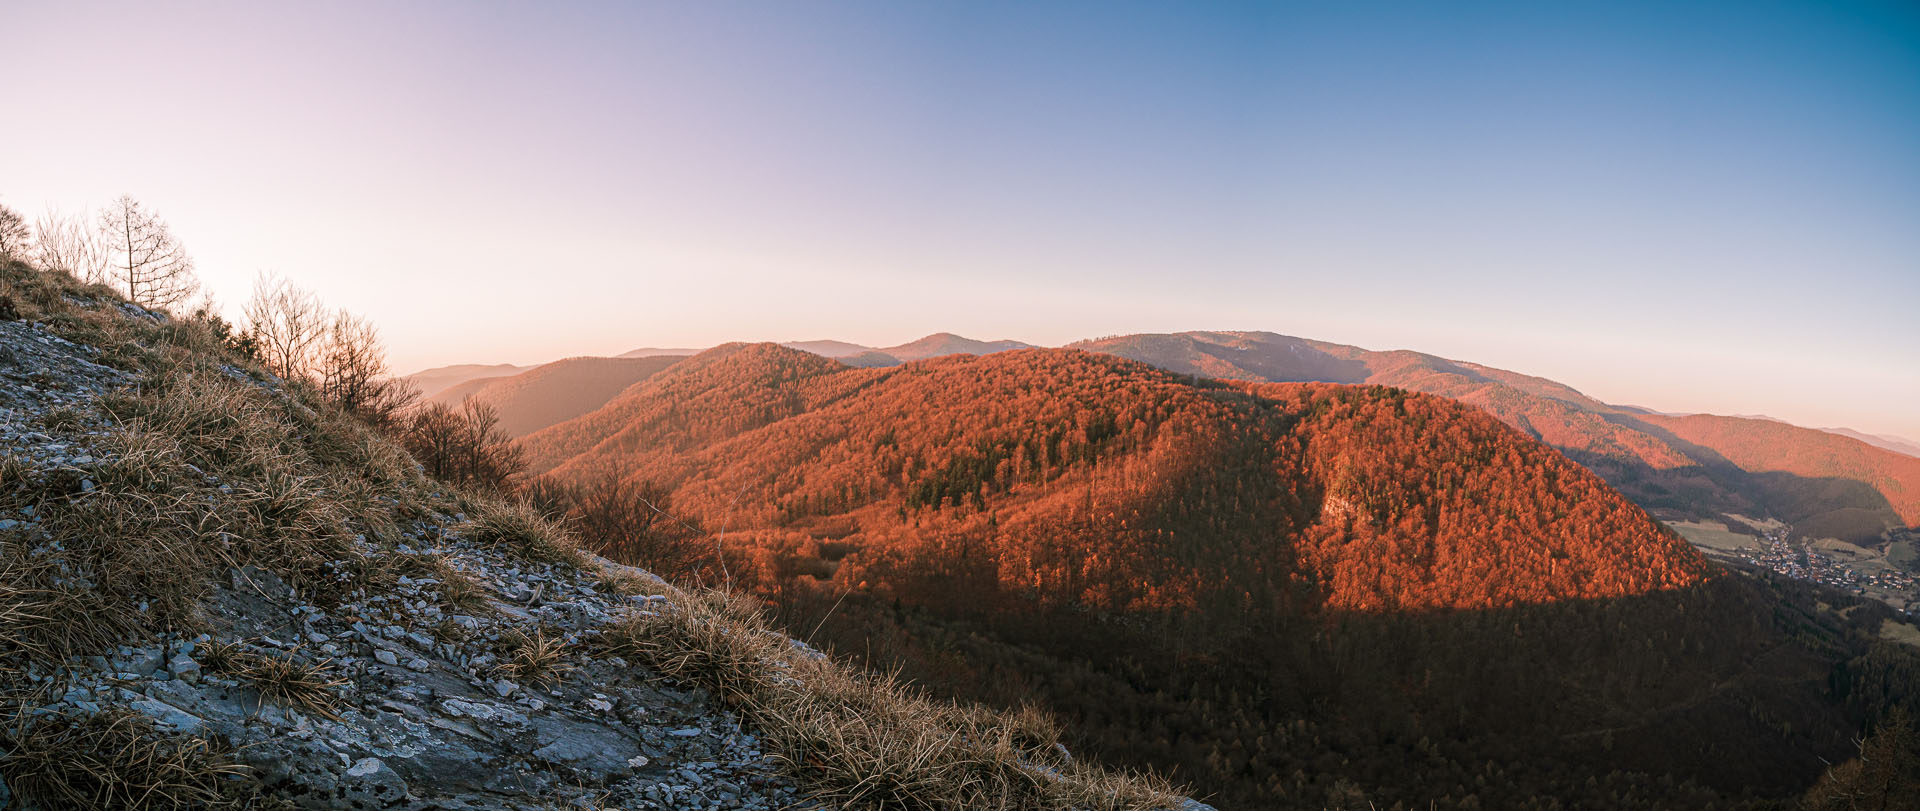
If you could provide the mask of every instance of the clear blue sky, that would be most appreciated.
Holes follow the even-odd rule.
[[[31,214],[134,194],[172,222],[224,303],[238,304],[258,270],[275,270],[380,323],[399,367],[615,353],[637,346],[830,337],[886,345],[940,330],[1050,344],[1105,334],[1192,329],[1262,329],[1377,348],[1411,348],[1548,376],[1605,399],[1671,410],[1766,414],[1920,438],[1920,10],[1914,3],[1041,3],[197,4],[6,3],[0,73],[9,79],[8,124],[0,129],[0,201]]]

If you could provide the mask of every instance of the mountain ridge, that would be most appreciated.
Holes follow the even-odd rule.
[[[1849,650],[1892,619],[1887,607],[1713,565],[1591,472],[1484,410],[1439,396],[1368,384],[1220,382],[1086,350],[1026,349],[981,356],[952,355],[864,370],[771,343],[723,346],[629,389],[603,409],[522,439],[541,481],[587,483],[611,473],[651,494],[652,504],[717,542],[730,580],[782,606],[784,621],[947,693],[1012,705],[1040,698],[1083,730],[1105,729],[1093,750],[1128,764],[1177,767],[1222,788],[1223,807],[1336,807],[1349,780],[1386,804],[1427,803],[1435,785],[1464,786],[1493,759],[1525,790],[1482,798],[1504,808],[1531,796],[1576,797],[1595,785],[1646,804],[1694,808],[1764,786],[1767,797],[1796,793],[1818,775],[1818,760],[1848,754],[1850,721],[1831,696],[1834,660],[1786,641],[1804,633]],[[1407,767],[1406,740],[1456,740],[1421,756],[1406,782],[1378,775]],[[1496,377],[1474,368],[1410,367],[1396,355],[1397,373]],[[1324,757],[1323,739],[1359,764],[1350,771]],[[1294,773],[1340,775],[1314,784],[1277,779]],[[1769,726],[1751,721],[1758,705],[1784,720]],[[1861,657],[1855,674],[1889,672]]]
[[[1643,505],[1697,514],[1772,510],[1787,520],[1835,529],[1843,539],[1868,542],[1896,523],[1920,524],[1920,473],[1883,450],[1860,443],[1850,451],[1875,471],[1859,480],[1876,492],[1846,494],[1830,510],[1778,490],[1784,484],[1755,481],[1777,473],[1813,478],[1841,477],[1847,465],[1834,460],[1790,465],[1786,459],[1748,453],[1736,464],[1717,447],[1679,441],[1665,435],[1672,418],[1640,408],[1611,406],[1555,381],[1407,350],[1375,351],[1266,333],[1191,333],[1119,336],[1073,344],[1086,349],[1111,352],[1180,372],[1232,379],[1265,380],[1331,379],[1396,386],[1451,397],[1482,408],[1586,464]],[[1831,446],[1829,437],[1856,442],[1814,429],[1792,426],[1780,435],[1801,445]],[[1863,512],[1880,517],[1834,523],[1835,514]],[[1730,433],[1719,430],[1711,441],[1728,441]]]

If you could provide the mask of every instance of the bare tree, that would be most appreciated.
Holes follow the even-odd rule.
[[[107,282],[108,257],[101,233],[85,213],[71,216],[50,208],[34,222],[35,259],[43,269],[64,272],[85,283],[102,284]]]
[[[292,284],[289,280],[263,272],[256,280],[253,292],[243,310],[244,332],[254,340],[261,358],[270,371],[286,379],[310,379],[329,328],[325,309],[315,295]]]
[[[193,273],[193,262],[165,223],[129,196],[122,195],[102,214],[101,229],[111,258],[110,267],[115,279],[124,285],[129,299],[138,306],[151,308],[168,307],[189,297],[198,285]]]
[[[497,426],[497,414],[491,406],[471,397],[458,409],[439,403],[431,403],[413,412],[401,434],[401,442],[431,477],[463,486],[496,492],[505,490],[509,479],[525,467],[524,455]]]
[[[31,233],[24,218],[12,208],[0,204],[0,259],[10,259],[23,262],[28,258]]]
[[[368,320],[342,310],[335,313],[318,355],[318,376],[323,395],[332,402],[378,426],[390,425],[400,412],[418,396],[418,392],[403,381],[391,377],[375,326]]]

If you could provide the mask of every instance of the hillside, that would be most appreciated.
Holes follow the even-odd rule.
[[[973,532],[992,522],[996,559],[1019,558],[1030,568],[1005,586],[1106,608],[1171,607],[1249,591],[1281,600],[1300,581],[1320,584],[1316,599],[1336,608],[1461,607],[1633,593],[1698,583],[1705,563],[1591,475],[1474,411],[1441,399],[1375,388],[1285,386],[1200,388],[1145,366],[1075,351],[1027,350],[981,357],[954,356],[893,369],[858,370],[764,343],[713,351],[632,389],[599,412],[526,438],[533,471],[567,479],[605,468],[672,489],[682,512],[746,531],[804,526],[816,518],[848,516],[834,536],[856,550],[852,562],[887,559],[909,526],[923,535]],[[1417,548],[1370,549],[1381,529],[1407,530],[1423,539]],[[1271,525],[1272,529],[1222,544],[1216,528]],[[1467,492],[1498,493],[1503,499],[1472,505]],[[1417,491],[1398,479],[1421,470]]]
[[[1805,790],[1828,760],[1847,756],[1860,720],[1914,697],[1910,654],[1874,641],[1891,612],[1844,595],[1717,569],[1588,471],[1480,411],[1442,398],[1372,386],[1199,382],[1111,356],[1068,350],[1025,350],[861,370],[767,343],[716,348],[636,386],[596,412],[526,437],[521,443],[547,481],[591,481],[610,472],[647,485],[677,520],[721,534],[728,576],[772,600],[788,625],[950,694],[1014,707],[1033,700],[1070,721],[1092,752],[1216,787],[1223,808],[1424,807],[1731,807]]]
[[[150,311],[63,276],[0,260],[0,667],[0,807],[27,809],[547,809],[1006,808],[1206,811],[1151,780],[1105,771],[1064,749],[1048,719],[932,701],[886,677],[844,666],[769,628],[753,601],[735,593],[684,588],[582,551],[571,529],[520,501],[432,481],[402,448],[301,380],[270,377],[219,318]]]
[[[1641,421],[1665,430],[1680,441],[1707,448],[1747,472],[1793,481],[1832,483],[1827,489],[1836,491],[1822,499],[1822,509],[1850,496],[1856,500],[1852,507],[1868,523],[1852,534],[1877,533],[1890,526],[1878,512],[1889,505],[1900,522],[1892,525],[1920,526],[1920,459],[1880,448],[1857,439],[1775,421],[1706,415],[1673,416],[1645,415]],[[1776,494],[1774,504],[1806,495],[1797,490]],[[1825,514],[1812,520],[1840,521],[1840,516]],[[1865,484],[1872,493],[1859,492],[1847,484]],[[1818,508],[1805,506],[1791,512],[1808,513]],[[1835,536],[1848,537],[1846,529],[1834,528]]]
[[[980,341],[945,332],[929,335],[911,342],[895,346],[878,348],[879,352],[903,361],[911,361],[953,354],[981,355],[1031,347],[1027,344],[1012,340]]]
[[[1890,452],[1808,429],[1778,430],[1769,435],[1774,444],[1740,443],[1734,431],[1702,432],[1697,441],[1673,436],[1660,415],[1634,408],[1610,406],[1554,381],[1408,351],[1381,352],[1266,333],[1192,333],[1110,337],[1073,346],[1134,359],[1182,374],[1251,381],[1322,381],[1387,385],[1449,397],[1483,409],[1589,467],[1641,506],[1673,516],[1713,517],[1722,513],[1773,515],[1811,532],[1871,544],[1886,527],[1920,520],[1912,494],[1920,491],[1920,475]]]
[[[509,436],[518,437],[593,411],[630,386],[680,361],[680,355],[660,355],[634,358],[579,357],[548,363],[514,375],[472,379],[427,399],[455,407],[472,397],[493,407],[499,415],[499,428]]]
[[[1869,434],[1844,428],[1827,428],[1820,430],[1859,440],[1883,449],[1909,456],[1920,458],[1920,442],[1894,436]]]
[[[458,364],[427,369],[405,376],[402,379],[417,388],[424,397],[433,397],[448,389],[477,379],[499,377],[516,374],[532,368],[505,364]]]

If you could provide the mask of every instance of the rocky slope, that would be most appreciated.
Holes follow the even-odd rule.
[[[902,712],[937,721],[954,714],[837,666],[756,622],[713,614],[708,597],[579,551],[561,528],[518,504],[450,491],[423,477],[409,458],[347,416],[328,412],[305,391],[224,356],[220,325],[205,319],[174,319],[15,265],[0,268],[0,297],[13,317],[0,326],[0,808],[602,808],[733,809],[880,805],[889,795],[853,790],[822,766],[845,753],[778,723],[804,703],[814,724],[859,714],[812,689],[817,682],[889,697]],[[1178,801],[1036,749],[1005,746],[999,773],[1027,775],[1021,808],[1168,808]],[[984,742],[955,733],[914,755],[978,764]],[[876,751],[876,766],[909,752]]]

